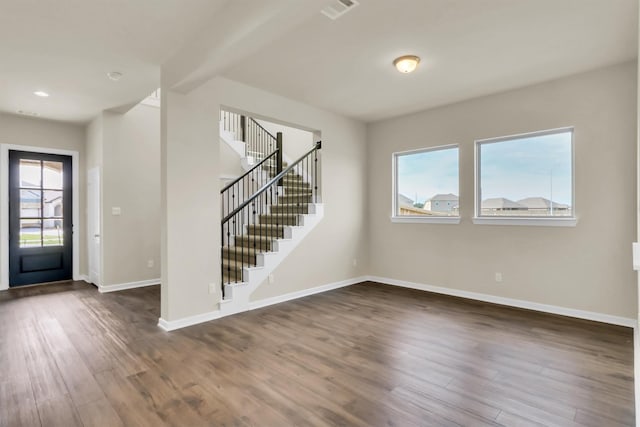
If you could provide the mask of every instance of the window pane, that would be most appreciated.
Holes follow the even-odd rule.
[[[396,156],[397,177],[396,188],[396,215],[403,216],[459,216],[459,180],[458,147],[449,147],[407,154],[400,154]]]
[[[48,218],[53,217],[62,218],[63,214],[63,191],[46,190],[44,193],[43,213],[43,217]]]
[[[41,200],[42,192],[39,190],[20,190],[20,217],[41,217]]]
[[[483,142],[478,144],[480,156],[480,182],[479,187],[481,203],[480,216],[491,216],[568,217],[573,216],[572,202],[573,198],[572,189],[572,130],[549,134],[535,135],[508,140],[502,140],[495,142]]]
[[[20,187],[27,188],[41,188],[41,161],[35,160],[21,159],[19,167],[20,181]]]
[[[63,246],[63,236],[62,219],[46,219],[42,221],[44,226],[43,233],[43,246]]]
[[[62,190],[63,186],[63,167],[62,162],[44,161],[43,164],[43,188],[48,189],[57,189]]]
[[[27,219],[28,220],[22,219],[20,222],[20,248],[31,247],[41,247],[41,220]]]

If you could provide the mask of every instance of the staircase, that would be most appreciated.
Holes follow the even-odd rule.
[[[240,123],[246,128],[232,130],[236,134],[241,133],[246,141],[246,156],[255,163],[244,174],[222,189],[221,257],[222,299],[220,309],[223,315],[248,310],[250,294],[267,279],[270,274],[319,222],[323,216],[323,207],[320,201],[319,182],[318,178],[320,141],[304,155],[290,164],[283,162],[282,135],[273,136],[258,124],[252,126],[253,119],[232,117],[225,120],[230,123]],[[221,126],[221,131],[231,132],[230,128]]]

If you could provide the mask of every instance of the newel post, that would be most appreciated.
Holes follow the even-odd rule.
[[[276,137],[276,147],[278,151],[277,156],[277,162],[276,167],[277,165],[276,175],[280,174],[282,172],[283,168],[283,141],[282,132],[277,132]],[[278,183],[279,187],[283,185],[283,179],[280,179]]]

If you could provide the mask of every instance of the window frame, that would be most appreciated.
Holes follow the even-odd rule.
[[[578,218],[576,214],[575,191],[576,187],[575,180],[575,128],[571,126],[491,138],[479,139],[474,141],[474,163],[475,167],[474,198],[474,215],[472,220],[474,224],[487,225],[511,225],[565,227],[573,227],[577,225]],[[564,133],[570,132],[571,137],[571,210],[572,208],[571,216],[561,217],[537,216],[515,216],[511,215],[497,216],[493,216],[481,215],[481,202],[482,198],[481,187],[481,147],[482,145],[529,138]]]
[[[460,207],[457,216],[424,216],[414,215],[416,216],[406,215],[403,216],[398,214],[397,198],[398,192],[398,168],[397,161],[400,156],[424,153],[425,152],[438,151],[456,148],[458,151],[458,196],[460,202],[460,174],[461,170],[460,165],[460,144],[448,144],[431,147],[402,151],[392,153],[392,206],[391,223],[421,223],[444,224],[459,224],[461,220]]]

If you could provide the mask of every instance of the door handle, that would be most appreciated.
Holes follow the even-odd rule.
[[[100,237],[100,234],[94,234],[94,237]]]

